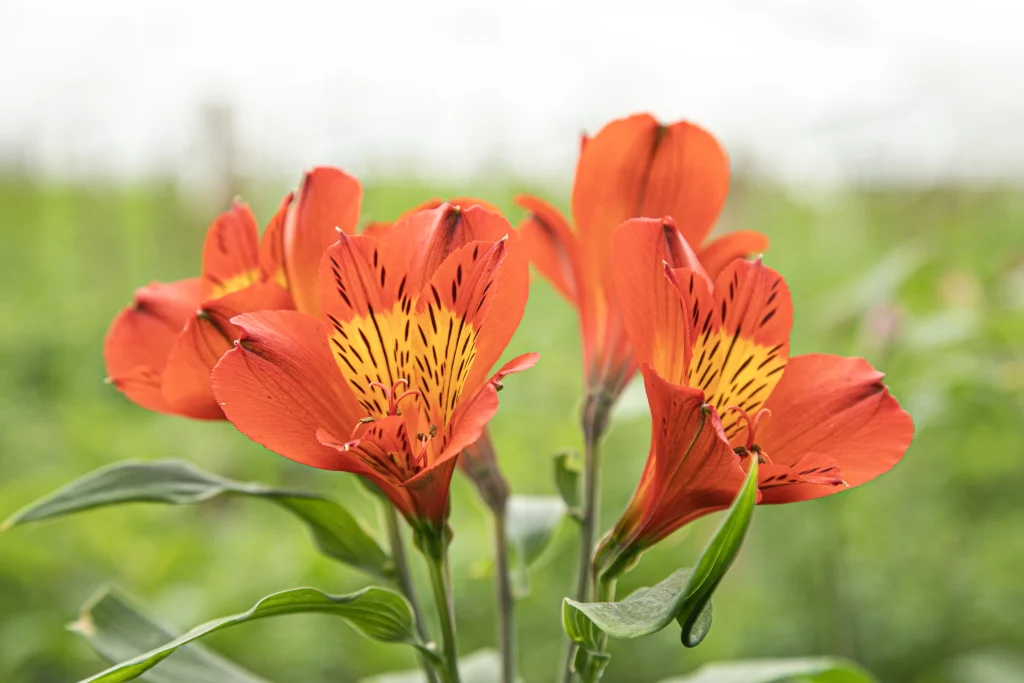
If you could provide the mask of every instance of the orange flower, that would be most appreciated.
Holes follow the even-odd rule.
[[[712,134],[685,120],[665,127],[645,113],[609,123],[593,139],[583,138],[572,195],[572,212],[577,232],[553,206],[535,197],[523,196],[516,201],[531,213],[520,229],[534,265],[579,311],[588,389],[605,392],[616,398],[637,368],[625,334],[618,305],[611,293],[609,255],[613,232],[625,220],[636,217],[673,217],[681,237],[695,249],[705,270],[714,276],[733,259],[766,250],[768,238],[750,230],[733,232],[704,244],[725,201],[730,177],[727,156]]]
[[[528,283],[527,260],[513,230],[501,216],[478,206],[467,209],[444,205],[408,217],[380,235],[343,236],[326,253],[319,272],[324,318],[286,311],[249,313],[233,320],[243,330],[239,345],[223,357],[213,373],[213,387],[227,417],[247,436],[288,458],[317,468],[357,473],[373,481],[414,525],[443,526],[448,507],[448,488],[459,452],[476,441],[498,407],[497,392],[504,375],[531,367],[538,357],[531,353],[510,361],[492,376],[488,376],[516,328],[524,310]]]
[[[337,239],[337,228],[353,233],[359,217],[361,189],[357,180],[334,168],[317,168],[306,174],[299,192],[287,195],[260,241],[256,221],[247,205],[237,203],[214,221],[207,233],[203,249],[201,277],[166,283],[153,283],[137,290],[132,304],[120,312],[109,328],[104,345],[104,357],[110,381],[135,403],[155,411],[202,419],[223,419],[210,387],[210,373],[220,356],[231,348],[240,331],[229,320],[240,313],[264,309],[319,310],[318,267],[323,251]]]
[[[614,235],[611,264],[614,285],[623,308],[625,326],[643,372],[653,420],[652,447],[640,485],[610,539],[617,547],[645,548],[697,517],[728,506],[743,481],[745,461],[758,456],[760,503],[783,503],[812,499],[867,482],[892,468],[902,457],[913,436],[913,422],[881,381],[883,376],[862,359],[819,354],[789,357],[789,338],[794,309],[783,277],[760,262],[734,260],[713,282],[697,269],[671,267],[663,261],[663,222],[639,218],[625,223]]]

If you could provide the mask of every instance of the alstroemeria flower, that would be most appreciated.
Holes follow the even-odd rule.
[[[646,547],[697,517],[728,506],[741,485],[749,458],[759,457],[760,503],[787,503],[817,498],[866,482],[889,470],[901,459],[913,436],[913,422],[882,382],[883,375],[863,359],[817,354],[789,357],[789,338],[794,312],[784,278],[761,263],[736,259],[713,282],[698,268],[671,268],[664,261],[662,220],[630,220],[616,232],[613,242],[611,268],[627,331],[641,365],[653,418],[651,450],[641,483],[610,539],[619,546]]]
[[[222,354],[229,350],[240,331],[229,320],[242,312],[267,309],[319,310],[318,268],[323,251],[337,239],[337,229],[353,233],[360,213],[361,187],[356,179],[334,168],[316,168],[306,175],[298,192],[287,195],[260,240],[256,221],[247,205],[237,203],[210,225],[202,251],[202,277],[166,283],[155,282],[136,291],[132,304],[121,311],[110,326],[104,344],[104,357],[109,378],[131,401],[151,410],[202,419],[224,419],[210,387],[210,373]]]
[[[497,393],[502,376],[534,365],[537,354],[526,354],[507,363],[494,376],[488,376],[515,330],[524,310],[528,284],[527,261],[508,223],[501,216],[476,206],[465,210],[445,205],[407,217],[379,236],[344,236],[325,253],[320,275],[323,317],[283,311],[249,313],[233,320],[243,330],[239,345],[221,359],[213,374],[213,387],[227,417],[251,439],[293,460],[322,469],[352,472],[372,480],[414,525],[442,526],[447,515],[449,484],[459,451],[475,442],[498,408]]]
[[[736,231],[705,243],[726,199],[730,175],[728,158],[716,139],[706,130],[686,121],[661,126],[651,115],[641,114],[609,123],[592,140],[584,137],[576,172],[571,205],[576,232],[558,210],[536,197],[522,196],[516,201],[532,214],[519,228],[535,266],[579,311],[587,387],[592,391],[603,391],[616,398],[636,370],[617,303],[611,292],[609,261],[613,232],[628,218],[672,216],[682,236],[695,249],[705,270],[714,276],[733,259],[766,250],[768,238],[753,231]]]

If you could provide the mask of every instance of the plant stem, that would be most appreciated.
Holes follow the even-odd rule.
[[[447,548],[446,547],[439,558],[430,553],[425,554],[429,570],[434,599],[441,628],[442,642],[445,669],[443,671],[446,683],[460,683],[458,668],[458,662],[456,632]]]
[[[382,504],[398,586],[409,603],[415,619],[417,632],[421,640],[425,643],[430,641],[422,609],[420,605],[412,579],[404,542],[396,509],[388,503]],[[420,660],[429,683],[438,683],[437,673],[427,659],[421,655]]]
[[[592,584],[592,558],[600,512],[600,441],[606,428],[610,403],[604,395],[595,393],[588,396],[584,409],[582,422],[584,438],[583,496],[580,525],[580,543],[577,563],[576,584],[572,596],[575,600],[585,602],[590,599]],[[569,683],[572,679],[572,665],[575,647],[570,640],[563,667],[563,683]]]
[[[506,509],[503,505],[502,509],[493,509],[495,545],[497,602],[499,611],[499,646],[501,654],[502,672],[501,679],[502,683],[514,683],[516,671],[516,658],[514,620],[514,600],[511,588],[511,578],[509,564],[509,550],[507,536],[507,526]]]

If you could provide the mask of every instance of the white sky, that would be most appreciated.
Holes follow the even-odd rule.
[[[235,111],[241,154],[250,171],[292,176],[314,163],[335,163],[354,171],[416,171],[459,180],[482,168],[504,168],[522,175],[562,176],[571,173],[579,132],[633,111],[649,110],[665,120],[690,117],[717,132],[736,158],[786,180],[800,182],[864,177],[927,180],[941,176],[971,179],[1024,178],[1024,3],[1019,0],[925,1],[907,0],[672,1],[593,2],[448,0],[387,2],[336,0],[292,0],[263,9],[256,0],[0,0],[0,162],[16,162],[51,173],[131,175],[169,169],[188,174],[203,164],[198,113],[205,102],[224,102]]]

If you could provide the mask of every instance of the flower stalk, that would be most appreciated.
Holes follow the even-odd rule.
[[[514,599],[512,594],[508,542],[506,508],[504,504],[500,509],[493,510],[495,546],[497,603],[499,612],[499,646],[501,657],[501,683],[514,683],[516,676],[516,653],[514,619]]]
[[[454,601],[451,583],[448,549],[451,533],[446,529],[438,529],[432,526],[425,526],[416,530],[416,544],[423,554],[427,564],[430,581],[441,632],[441,651],[443,662],[441,673],[444,683],[461,683],[458,668],[458,650],[454,609]]]
[[[592,569],[594,548],[600,516],[600,442],[606,430],[613,399],[607,394],[598,392],[589,394],[583,411],[582,426],[584,438],[583,498],[581,507],[579,552],[577,563],[576,582],[572,596],[577,601],[588,601],[594,584]],[[572,680],[572,667],[574,647],[570,640],[563,667],[563,682],[568,683]]]
[[[430,637],[427,631],[425,618],[413,582],[400,527],[397,510],[388,501],[383,501],[381,506],[383,510],[395,572],[396,580],[401,591],[409,603],[415,619],[418,637],[425,643],[430,642]],[[432,665],[425,657],[420,656],[421,665],[427,678],[428,683],[438,683],[438,676]]]

